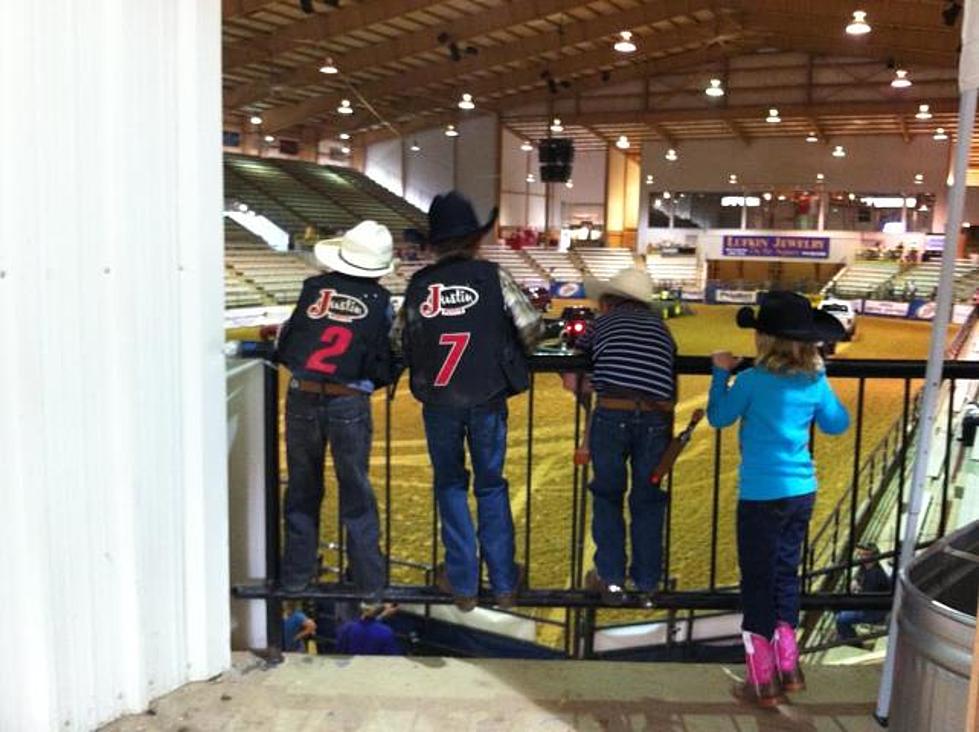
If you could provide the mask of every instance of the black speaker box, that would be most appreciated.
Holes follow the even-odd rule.
[[[540,164],[540,178],[542,182],[550,182],[561,183],[566,182],[571,178],[574,158],[574,147],[573,140],[569,138],[546,138],[538,141],[538,153]]]

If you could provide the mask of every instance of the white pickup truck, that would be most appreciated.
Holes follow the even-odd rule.
[[[827,299],[820,304],[820,310],[830,314],[839,320],[843,326],[846,333],[845,340],[852,340],[856,334],[856,313],[851,303],[845,300]]]

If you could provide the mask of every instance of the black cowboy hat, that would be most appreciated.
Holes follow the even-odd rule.
[[[841,322],[829,313],[813,308],[807,298],[794,293],[782,291],[772,291],[762,295],[757,314],[751,307],[743,307],[738,311],[736,320],[739,327],[754,329],[764,334],[788,340],[811,342],[828,342],[842,340],[845,336],[845,330]]]
[[[447,193],[438,195],[433,199],[428,212],[428,233],[415,229],[407,229],[404,233],[405,240],[415,243],[427,243],[437,246],[440,242],[468,237],[477,234],[482,236],[493,227],[499,210],[495,208],[491,211],[488,221],[481,224],[478,219],[472,203],[462,194],[454,190]]]

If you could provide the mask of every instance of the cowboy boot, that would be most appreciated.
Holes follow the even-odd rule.
[[[771,643],[765,637],[745,631],[742,636],[746,654],[746,681],[743,689],[745,698],[762,707],[772,707],[778,704],[779,689],[775,653]]]
[[[791,692],[800,691],[805,688],[805,679],[799,663],[799,656],[794,627],[783,621],[779,621],[772,639],[777,663],[778,674],[783,690]]]

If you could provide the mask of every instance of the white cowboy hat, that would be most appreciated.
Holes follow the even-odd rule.
[[[592,277],[585,277],[584,282],[585,293],[587,297],[597,302],[603,295],[610,295],[622,297],[638,301],[647,304],[651,303],[653,292],[652,283],[647,273],[642,270],[630,266],[620,271],[609,280],[605,281]]]
[[[392,235],[386,227],[370,220],[366,220],[349,230],[341,237],[317,242],[314,249],[316,258],[320,264],[332,270],[354,276],[370,278],[379,278],[390,273],[394,270]]]

